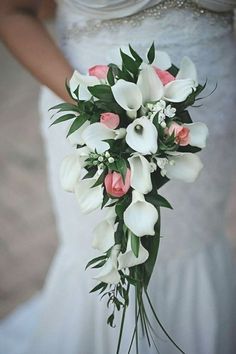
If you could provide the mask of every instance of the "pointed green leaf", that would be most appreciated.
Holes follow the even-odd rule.
[[[131,248],[135,256],[138,257],[139,253],[140,245],[140,238],[138,237],[130,231],[131,241]]]
[[[73,133],[77,130],[87,121],[89,117],[87,115],[81,114],[80,116],[75,119],[70,128],[68,132],[67,137]]]
[[[147,58],[149,62],[149,64],[152,64],[155,58],[155,47],[154,42],[153,42],[147,54]]]
[[[76,115],[74,114],[66,114],[68,115],[64,115],[58,118],[52,123],[51,124],[50,126],[66,121],[76,117]]]

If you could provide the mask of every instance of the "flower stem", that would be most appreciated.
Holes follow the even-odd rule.
[[[145,293],[146,296],[151,309],[154,316],[158,324],[162,330],[168,338],[177,349],[183,354],[185,354],[185,353],[174,341],[170,336],[161,323],[157,316],[150,299],[146,289],[144,289]]]
[[[120,350],[120,348],[122,337],[124,325],[125,318],[127,306],[126,302],[124,305],[122,316],[120,328],[119,337],[118,341],[116,354],[119,354]],[[129,291],[130,283],[129,285],[128,283],[127,290],[127,294]]]

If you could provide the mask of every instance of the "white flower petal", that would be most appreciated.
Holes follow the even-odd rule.
[[[137,111],[140,107],[142,104],[142,95],[140,90],[138,86],[134,83],[125,81],[126,80],[120,79],[111,87],[113,95],[116,101],[121,107],[127,111]]]
[[[169,56],[166,52],[157,50],[155,52],[155,58],[153,63],[151,64],[162,70],[166,70],[170,68],[172,65],[171,60]]]
[[[91,94],[88,90],[87,87],[95,86],[100,84],[100,80],[96,77],[95,76],[83,75],[79,73],[79,72],[75,70],[69,82],[70,89],[71,93],[74,98],[77,98],[74,92],[78,87],[79,85],[79,99],[82,100],[88,100],[90,99],[92,95]]]
[[[197,72],[195,65],[189,57],[185,56],[182,60],[180,65],[180,69],[176,77],[176,79],[193,79],[196,87],[198,85]]]
[[[161,99],[164,91],[162,82],[161,81],[156,73],[154,69],[151,65],[143,64],[142,66],[143,68],[140,73],[138,79],[137,84],[142,94],[142,100],[143,104],[150,102],[157,101]]]
[[[168,83],[164,88],[165,90],[164,95],[164,99],[171,102],[181,102],[185,101],[188,96],[192,93],[195,88],[195,85],[194,80],[190,79],[185,79],[181,80],[175,80]]]
[[[100,268],[100,271],[98,275],[93,278],[109,284],[115,284],[119,283],[120,279],[120,275],[117,268],[117,259],[120,252],[120,245],[114,245],[112,249],[110,258],[107,261],[104,266]]]
[[[102,140],[113,139],[115,138],[117,134],[113,132],[115,131],[114,130],[107,128],[104,124],[100,123],[95,123],[90,125],[84,130],[82,134],[82,138],[86,144],[91,150],[95,151],[95,149],[98,153],[102,153],[110,148],[109,144]]]
[[[154,124],[146,117],[143,117],[136,119],[130,124],[129,125],[126,130],[126,141],[129,146],[134,150],[140,153],[145,155],[146,154],[156,153],[157,149],[157,139],[158,135],[157,130]],[[139,128],[142,130],[137,130]]]
[[[168,161],[173,161],[173,165],[169,163],[165,165],[166,175],[169,179],[171,179],[180,180],[185,182],[190,183],[194,182],[199,175],[200,172],[203,167],[203,165],[200,159],[196,154],[188,153],[177,153],[175,154],[171,153],[172,156],[168,157]]]
[[[81,145],[85,144],[84,143],[84,140],[82,138],[82,134],[85,129],[90,125],[90,122],[88,121],[86,121],[80,128],[68,136],[68,140],[72,146]]]
[[[76,152],[73,154],[65,157],[62,162],[60,169],[60,181],[62,188],[66,191],[70,192],[74,192],[76,183],[78,181],[81,171],[81,164],[79,156]]]
[[[149,254],[148,252],[143,246],[140,241],[139,253],[137,258],[132,251],[131,244],[131,236],[128,237],[127,248],[125,252],[125,253],[119,255],[118,260],[119,267],[118,269],[120,270],[125,268],[129,268],[137,265],[145,263],[149,256]]]
[[[183,126],[187,127],[190,131],[190,145],[195,146],[200,148],[204,148],[206,145],[206,141],[209,134],[208,128],[205,123],[199,122],[194,122],[196,123],[187,124],[183,124]]]
[[[91,188],[96,181],[98,177],[96,175],[92,178],[84,179],[77,182],[75,186],[75,194],[81,210],[84,213],[89,213],[100,207],[102,203],[103,199],[103,189],[102,185],[100,185],[96,187]]]
[[[128,159],[130,165],[131,173],[131,185],[134,189],[143,194],[145,194],[151,191],[152,190],[151,173],[151,167],[149,161],[143,156],[139,154],[135,154],[129,158]]]
[[[124,220],[125,224],[136,236],[141,237],[147,235],[155,235],[154,227],[158,219],[158,214],[156,208],[150,203],[145,201],[144,196],[138,192],[134,190],[132,193],[132,201],[124,213]]]
[[[112,206],[108,211],[106,218],[97,225],[94,230],[95,236],[92,244],[93,248],[100,250],[101,252],[105,252],[109,250],[115,243],[114,235],[116,227],[114,226],[116,216],[115,211],[115,210]]]

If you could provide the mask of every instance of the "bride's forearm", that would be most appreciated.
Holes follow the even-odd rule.
[[[47,86],[64,100],[68,101],[70,100],[64,87],[65,79],[71,77],[73,70],[53,41],[41,22],[37,18],[36,14],[37,10],[33,4],[36,1],[26,0],[1,0],[0,9],[0,35],[3,41],[17,59],[43,84]]]

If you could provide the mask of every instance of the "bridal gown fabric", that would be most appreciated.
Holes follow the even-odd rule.
[[[232,16],[224,11],[232,11],[236,5],[234,1],[211,0],[198,2],[205,10],[201,10],[189,1],[166,1],[160,4],[156,1],[141,0],[137,1],[101,1],[63,0],[58,3],[57,25],[60,46],[73,67],[84,73],[93,65],[108,63],[115,50],[129,43],[142,53],[154,39],[158,49],[167,51],[175,64],[179,64],[183,55],[187,55],[196,63],[202,83],[208,78],[207,93],[218,83],[217,91],[202,102],[204,107],[192,109],[193,119],[207,123],[210,133],[207,148],[200,154],[205,167],[196,183],[188,185],[172,181],[162,188],[162,193],[173,205],[174,211],[163,211],[162,224],[162,239],[157,263],[149,288],[149,292],[160,319],[170,334],[187,354],[232,354],[236,352],[235,336],[236,326],[236,294],[235,267],[229,245],[225,237],[225,213],[232,183],[236,177],[234,173],[236,162],[236,103],[235,72],[236,54],[232,26]],[[50,128],[48,108],[61,101],[49,90],[44,87],[40,100],[40,109],[42,117],[42,127],[48,164],[49,183],[60,239],[59,247],[42,292],[35,298],[23,305],[1,324],[0,337],[0,354],[113,354],[116,348],[118,328],[112,329],[106,325],[107,311],[105,303],[100,302],[97,295],[88,293],[95,283],[92,278],[96,271],[84,271],[85,265],[96,253],[91,247],[93,229],[100,218],[100,211],[87,215],[81,215],[74,195],[64,192],[59,184],[58,173],[60,164],[64,156],[73,151],[65,137],[68,128],[67,124]],[[133,306],[128,311],[121,352],[126,354],[134,324]],[[170,354],[178,352],[159,329],[156,341],[161,354]],[[150,350],[142,339],[140,354],[156,353],[153,346]]]

